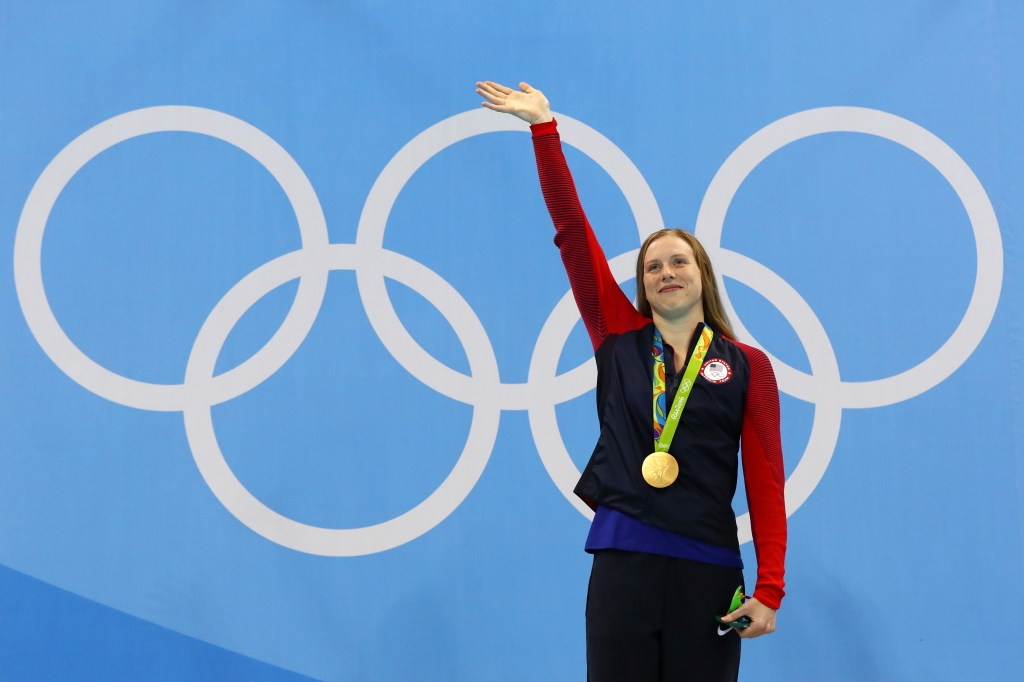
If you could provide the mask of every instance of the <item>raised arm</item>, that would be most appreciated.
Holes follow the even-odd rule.
[[[556,230],[555,243],[560,250],[576,302],[595,350],[612,334],[617,334],[643,327],[649,320],[638,313],[615,281],[603,252],[581,206],[575,186],[563,153],[556,123],[551,116],[548,101],[540,91],[522,82],[519,93],[492,82],[479,83],[477,92],[487,99],[483,105],[494,110],[512,114],[530,123],[542,192]]]

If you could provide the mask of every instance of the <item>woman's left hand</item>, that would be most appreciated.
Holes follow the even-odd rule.
[[[726,622],[733,622],[744,616],[749,617],[752,621],[746,629],[737,629],[737,633],[742,638],[752,638],[771,633],[775,631],[776,621],[776,610],[766,606],[755,598],[751,598],[734,611],[721,618]]]

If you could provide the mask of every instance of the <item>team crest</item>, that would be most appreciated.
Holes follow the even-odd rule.
[[[703,366],[701,372],[702,376],[711,383],[720,384],[727,382],[731,377],[731,367],[723,360],[719,358],[711,358]]]

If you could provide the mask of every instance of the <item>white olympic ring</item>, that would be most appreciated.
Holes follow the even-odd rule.
[[[772,123],[751,136],[732,153],[713,178],[700,207],[695,232],[715,264],[723,301],[739,336],[760,347],[743,325],[728,296],[722,276],[727,275],[759,292],[781,312],[799,336],[811,366],[811,375],[799,371],[768,353],[781,391],[816,405],[811,435],[803,457],[786,481],[786,514],[792,514],[809,496],[825,473],[837,441],[843,408],[864,408],[893,404],[917,396],[946,379],[968,359],[986,333],[997,307],[1001,289],[1003,266],[1002,242],[997,217],[985,190],[969,166],[940,138],[910,121],[882,111],[856,107],[828,107],[799,112]],[[799,139],[828,132],[855,132],[877,136],[903,145],[933,165],[951,185],[965,207],[974,232],[977,255],[977,268],[974,291],[961,323],[943,346],[924,362],[891,378],[863,382],[841,382],[837,359],[824,328],[806,301],[786,282],[762,264],[719,246],[726,212],[739,186],[758,164],[780,148]],[[751,538],[749,514],[737,518],[741,541]]]
[[[537,339],[525,384],[502,384],[493,348],[478,317],[453,287],[424,265],[383,248],[384,232],[392,206],[409,178],[431,157],[456,142],[492,131],[529,131],[522,121],[482,110],[460,113],[427,129],[402,148],[382,171],[365,202],[354,244],[329,244],[325,220],[316,193],[297,163],[274,140],[244,121],[213,110],[183,106],[162,106],[129,112],[102,122],[76,138],[53,159],[32,188],[19,221],[14,250],[15,287],[27,324],[46,355],[75,382],[110,401],[140,409],[183,412],[189,444],[204,480],[225,508],[254,532],[291,549],[319,555],[350,556],[380,552],[411,541],[440,523],[467,497],[485,468],[495,441],[501,410],[527,410],[534,439],[546,470],[564,496],[589,519],[593,514],[571,491],[580,474],[562,442],[554,407],[593,389],[597,367],[592,359],[558,376],[556,364],[579,315],[569,291],[552,310]],[[843,408],[880,406],[909,399],[942,382],[968,358],[986,332],[998,302],[1002,278],[1002,245],[995,213],[982,186],[966,164],[939,138],[904,119],[880,111],[848,107],[807,110],[780,120],[755,133],[728,158],[709,186],[699,213],[695,233],[704,240],[721,276],[728,275],[756,289],[779,309],[796,331],[812,365],[809,376],[771,357],[782,391],[816,404],[811,437],[786,487],[787,516],[806,500],[824,473],[836,444]],[[50,212],[67,183],[91,159],[117,143],[148,133],[188,131],[224,140],[250,154],[279,181],[297,216],[303,248],[276,258],[247,275],[218,302],[202,326],[191,351],[182,384],[167,385],[139,382],[113,373],[85,356],[62,331],[46,299],[41,272],[42,238]],[[898,376],[871,382],[842,382],[831,344],[819,320],[795,290],[763,265],[719,246],[724,217],[733,196],[749,172],[768,155],[799,138],[832,131],[862,132],[886,138],[912,149],[935,166],[950,182],[968,210],[978,248],[978,274],[968,312],[954,334],[931,358]],[[356,529],[323,528],[296,522],[266,507],[245,488],[229,468],[217,443],[210,407],[246,393],[276,372],[301,345],[317,317],[331,269],[355,270],[361,299],[374,329],[395,359],[416,378],[444,395],[474,407],[470,432],[458,462],[440,487],[416,507],[387,522]],[[559,114],[562,139],[597,161],[622,190],[636,220],[640,239],[663,227],[660,209],[642,174],[619,148],[587,125]],[[470,376],[451,369],[423,350],[399,320],[386,291],[384,277],[393,278],[420,293],[440,311],[456,333],[470,362]],[[223,343],[242,315],[268,292],[297,277],[301,283],[282,326],[260,350],[236,368],[215,376],[214,369]],[[620,283],[633,277],[635,249],[608,261]],[[724,302],[741,335],[755,344],[733,309],[721,281]],[[751,540],[749,516],[737,518],[741,543]]]

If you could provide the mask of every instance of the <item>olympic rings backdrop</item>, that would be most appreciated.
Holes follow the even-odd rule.
[[[584,613],[590,558],[582,550],[591,514],[570,492],[596,438],[593,359],[552,238],[525,123],[480,109],[474,81],[529,82],[550,96],[584,206],[627,294],[639,240],[665,225],[692,229],[712,255],[737,333],[769,352],[782,394],[790,541],[786,596],[774,636],[744,643],[742,680],[1015,680],[1024,673],[1019,614],[1024,612],[1024,483],[1022,383],[1024,152],[1024,7],[1013,2],[759,2],[629,3],[307,2],[0,3],[0,299],[0,678],[14,680],[584,680]],[[735,508],[749,585],[756,566],[741,482]]]

